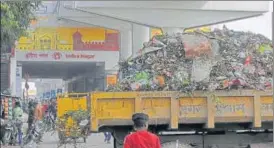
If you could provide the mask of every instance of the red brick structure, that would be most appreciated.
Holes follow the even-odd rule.
[[[118,51],[119,49],[119,33],[106,33],[106,38],[104,42],[83,42],[82,39],[82,34],[80,32],[76,31],[73,35],[73,49],[77,51],[86,51],[84,50],[93,51]]]

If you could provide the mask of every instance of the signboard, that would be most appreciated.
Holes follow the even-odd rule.
[[[115,85],[117,82],[117,75],[107,75],[107,86],[110,85]]]
[[[56,97],[56,90],[51,90],[50,94],[51,98]]]
[[[71,52],[65,51],[18,51],[17,49],[16,54],[16,60],[19,61],[23,61],[42,62],[46,61],[63,62],[105,62],[105,68],[108,69],[113,69],[117,64],[119,60],[119,51],[69,51]]]
[[[28,95],[31,96],[36,96],[37,94],[37,93],[36,89],[29,89],[28,91]]]
[[[18,59],[23,59],[25,61],[29,60],[34,61],[45,61],[49,60],[56,61],[73,60],[87,60],[85,61],[91,60],[95,58],[95,54],[91,53],[73,52],[70,53],[66,52],[61,52],[58,51],[54,52],[22,52],[18,54],[21,55]]]
[[[62,94],[62,89],[57,89],[57,94]]]
[[[46,98],[50,98],[51,96],[51,92],[46,92]]]
[[[1,53],[1,62],[5,62],[9,61],[10,54],[7,54]]]

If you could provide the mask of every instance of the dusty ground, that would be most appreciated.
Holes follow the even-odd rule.
[[[96,134],[91,134],[88,138],[86,144],[85,142],[84,144],[82,139],[79,139],[79,143],[77,143],[77,148],[113,148],[113,139],[112,139],[110,144],[105,143],[104,140],[104,134],[100,133]],[[43,142],[39,145],[33,145],[30,147],[35,148],[57,148],[58,146],[58,137],[57,132],[55,133],[45,133],[45,135],[43,137]],[[23,128],[26,132],[27,126],[27,121],[28,115],[26,114],[24,114],[23,119],[24,121]],[[73,148],[73,146],[72,144],[68,144],[68,145],[60,147],[61,148]],[[1,146],[1,148],[19,148],[19,146],[5,146],[7,147]]]

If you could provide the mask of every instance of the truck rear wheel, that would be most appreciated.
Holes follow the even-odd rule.
[[[162,148],[195,148],[187,144],[181,143],[179,141],[175,141],[173,142],[163,143],[162,146]]]
[[[112,134],[114,141],[113,143],[114,147],[115,148],[123,148],[124,139],[128,133],[129,130],[125,128],[113,128],[112,131],[113,131]]]

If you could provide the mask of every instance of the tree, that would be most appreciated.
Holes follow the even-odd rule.
[[[35,19],[34,11],[39,7],[40,1],[4,1],[6,2],[1,2],[1,53],[4,52],[10,52],[10,49],[14,47],[16,39],[17,41],[19,37],[26,35],[26,32],[29,26],[31,20]]]

